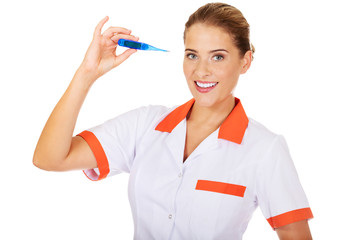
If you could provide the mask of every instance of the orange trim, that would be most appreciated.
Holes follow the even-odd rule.
[[[205,180],[198,180],[195,190],[201,190],[214,192],[232,195],[242,197],[244,197],[244,195],[246,188],[245,186],[227,183]]]
[[[80,136],[87,142],[91,149],[96,159],[98,167],[100,174],[97,178],[95,172],[93,171],[88,172],[88,171],[84,172],[90,180],[100,180],[106,177],[109,173],[110,172],[108,160],[99,140],[97,138],[92,132],[88,131],[84,131],[81,133],[77,135]],[[91,173],[89,177],[87,173]]]
[[[244,135],[249,121],[244,110],[242,105],[239,99],[235,97],[235,107],[226,119],[220,126],[218,138],[224,139],[230,141],[241,144]],[[155,129],[159,131],[171,133],[174,128],[185,118],[196,100],[192,99],[191,100],[175,109],[169,114],[159,123]]]
[[[192,99],[191,100],[175,109],[169,114],[159,123],[155,129],[156,130],[164,132],[168,132],[171,133],[174,128],[186,117],[189,111],[193,105],[195,101],[196,100]]]
[[[313,216],[312,212],[310,208],[301,208],[303,209],[299,209],[291,211],[272,217],[268,218],[267,220],[273,229],[278,228],[285,225],[303,220],[313,218]]]
[[[235,106],[233,110],[220,127],[218,138],[219,138],[231,141],[236,143],[241,144],[244,135],[249,121],[244,110],[242,105],[239,99],[235,97]]]

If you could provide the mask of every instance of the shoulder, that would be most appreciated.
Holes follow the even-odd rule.
[[[160,122],[170,113],[178,106],[174,106],[170,107],[162,105],[146,105],[148,106],[143,106],[126,111],[106,121],[104,125],[114,125],[125,124],[129,127],[134,127],[138,128],[143,126],[147,128],[156,125]]]
[[[160,105],[149,105],[147,106],[143,106],[139,108],[134,110],[134,111],[138,111],[140,115],[145,116],[149,118],[158,118],[167,113],[171,108],[170,108],[166,106]]]
[[[249,121],[247,129],[245,133],[244,140],[244,144],[249,150],[253,152],[257,152],[258,160],[263,163],[266,162],[270,163],[284,157],[289,158],[289,152],[287,143],[283,135],[274,132],[270,130],[262,124],[258,122],[253,119],[249,118]]]
[[[143,106],[132,111],[139,117],[139,120],[145,123],[151,123],[150,125],[158,124],[161,121],[178,106],[167,107],[169,106],[159,105],[150,105],[146,106]]]
[[[270,130],[262,124],[251,118],[249,118],[249,121],[248,126],[245,133],[244,140],[244,144],[249,144],[259,146],[261,146],[265,148],[268,148],[274,141],[279,135]]]
[[[109,120],[110,121],[114,121],[126,119],[132,120],[132,121],[136,119],[139,120],[146,120],[150,121],[155,118],[155,119],[160,117],[168,112],[170,108],[165,106],[157,105],[149,105],[147,106],[143,106],[133,109],[124,112]]]
[[[136,128],[141,132],[142,130],[145,131],[155,129],[158,124],[175,109],[179,106],[174,106],[170,107],[162,105],[146,105],[148,106],[143,106],[129,111],[122,114],[118,116],[113,121],[117,123],[126,122],[129,126]]]
[[[293,167],[293,163],[290,154],[288,146],[286,140],[283,135],[275,133],[264,126],[260,123],[250,118],[247,131],[248,133],[247,142],[251,148],[255,151],[259,152],[259,162],[265,169],[269,169],[269,165],[275,166],[280,164],[284,166]]]

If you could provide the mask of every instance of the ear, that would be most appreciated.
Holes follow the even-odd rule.
[[[244,54],[244,55],[242,59],[241,67],[241,71],[240,74],[242,74],[246,73],[249,68],[250,68],[252,60],[252,51],[250,50],[248,51]]]

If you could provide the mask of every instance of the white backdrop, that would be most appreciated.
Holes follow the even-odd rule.
[[[144,1],[101,0],[71,1],[20,0],[0,2],[0,106],[1,159],[0,192],[0,239],[133,239],[133,223],[127,196],[127,173],[97,182],[91,182],[79,171],[60,173],[42,171],[32,166],[32,156],[40,133],[51,111],[65,90],[82,59],[91,40],[95,26],[105,16],[111,17],[104,29],[110,26],[123,26],[133,30],[133,34],[139,36],[140,40],[161,48],[170,49],[171,53],[138,52],[123,64],[98,80],[91,90],[82,108],[75,131],[77,133],[131,109],[150,104],[159,104],[170,106],[181,104],[191,98],[182,71],[183,47],[182,36],[185,22],[190,14],[206,2],[193,0],[173,1],[160,0]],[[359,201],[360,122],[359,105],[360,101],[359,46],[359,18],[357,1],[306,0],[300,1],[274,0],[240,0],[226,2],[238,7],[244,14],[251,26],[251,39],[257,51],[251,69],[240,78],[235,95],[241,99],[248,116],[260,122],[273,131],[285,136],[315,217],[310,223],[314,239],[354,239],[359,237]],[[271,229],[259,210],[256,210],[243,239],[277,239],[277,235]]]

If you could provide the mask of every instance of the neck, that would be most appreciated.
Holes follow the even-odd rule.
[[[199,106],[195,100],[195,102],[188,116],[187,121],[189,121],[195,124],[198,124],[210,126],[214,126],[219,127],[221,124],[227,117],[231,112],[233,109],[235,105],[235,97],[231,96],[223,101],[218,103],[215,105],[209,107]]]

